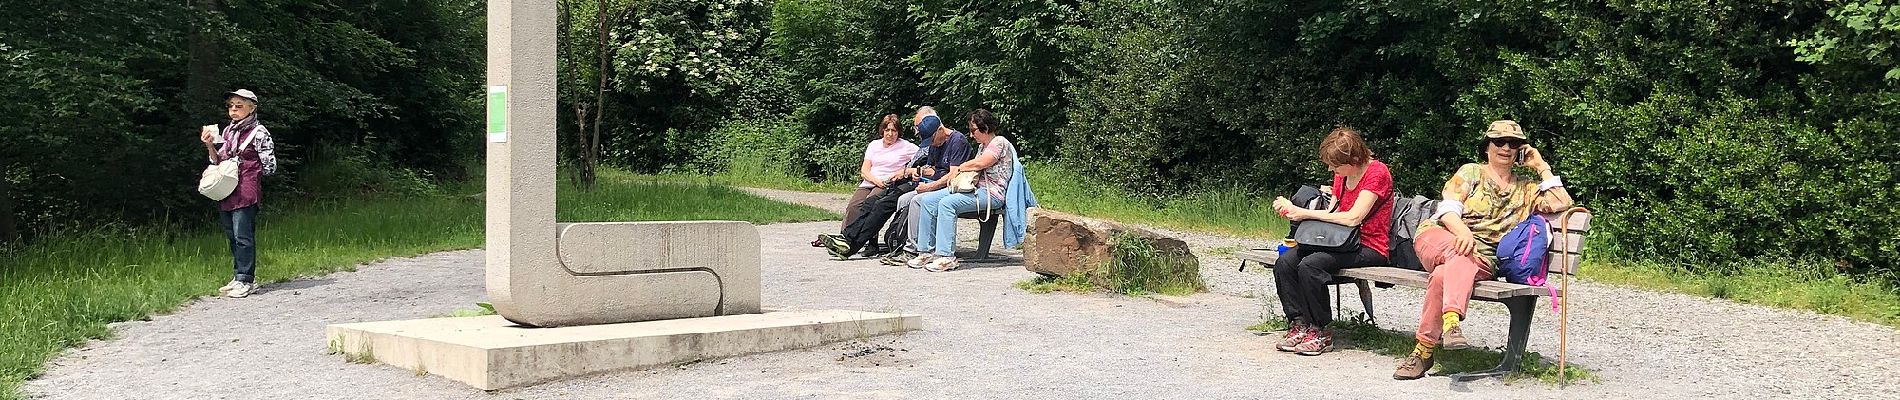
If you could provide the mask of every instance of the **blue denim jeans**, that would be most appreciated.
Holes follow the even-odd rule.
[[[919,253],[929,252],[939,256],[953,256],[955,251],[956,218],[959,213],[981,210],[978,196],[988,196],[982,191],[971,193],[952,193],[948,190],[941,190],[919,195],[922,214],[919,223],[917,244]]]
[[[254,282],[256,261],[255,228],[259,205],[253,205],[230,211],[221,211],[218,216],[229,241],[229,247],[234,260],[234,280],[249,283]]]

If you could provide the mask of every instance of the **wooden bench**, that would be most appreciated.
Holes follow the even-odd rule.
[[[1539,298],[1555,293],[1562,297],[1563,289],[1523,285],[1498,280],[1478,281],[1473,290],[1472,299],[1499,303],[1505,305],[1510,315],[1509,331],[1503,357],[1498,366],[1490,370],[1452,375],[1454,381],[1466,381],[1505,375],[1517,371],[1524,350],[1527,346],[1532,322]],[[1550,222],[1552,242],[1546,259],[1550,261],[1550,273],[1574,276],[1580,266],[1584,237],[1590,227],[1590,211],[1580,207],[1558,214],[1544,214]],[[1336,310],[1339,304],[1337,284],[1356,283],[1368,318],[1374,315],[1368,282],[1400,285],[1426,289],[1430,278],[1426,272],[1394,267],[1358,267],[1341,270],[1330,284],[1335,285]],[[1271,265],[1277,257],[1275,251],[1262,249],[1238,252],[1243,268],[1250,261]],[[1567,278],[1550,275],[1551,284],[1562,278],[1567,287]]]
[[[1359,297],[1363,304],[1368,320],[1376,324],[1372,310],[1371,295],[1371,286],[1367,281],[1336,274],[1333,280],[1326,284],[1334,287],[1335,315],[1341,307],[1340,285],[1353,284],[1357,286]],[[1249,262],[1257,263],[1271,270],[1279,255],[1275,249],[1250,249],[1236,252],[1236,257],[1241,260],[1240,270],[1244,272]]]

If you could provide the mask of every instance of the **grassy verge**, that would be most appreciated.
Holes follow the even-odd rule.
[[[1025,171],[1042,206],[1052,209],[1095,218],[1165,227],[1170,229],[1266,239],[1284,237],[1287,221],[1271,213],[1271,197],[1256,196],[1241,188],[1212,189],[1189,195],[1169,198],[1157,198],[1133,196],[1112,188],[1099,179],[1072,172],[1058,165],[1033,164],[1025,166]]]
[[[855,189],[857,182],[836,182],[832,181],[816,182],[789,174],[756,162],[740,162],[735,165],[729,166],[726,171],[710,175],[675,173],[656,175],[651,178],[672,181],[704,182],[736,186],[810,192],[846,193]]]
[[[1678,267],[1649,262],[1587,260],[1579,275],[1584,279],[1661,291],[1670,291],[1730,300],[1745,303],[1806,310],[1827,314],[1832,314],[1900,328],[1900,289],[1881,279],[1857,278],[1833,272],[1831,266],[1793,261],[1779,262],[1751,261],[1729,268],[1727,273],[1694,272]]]
[[[18,397],[18,385],[37,374],[45,361],[67,347],[110,336],[106,324],[170,312],[193,297],[208,295],[230,278],[229,255],[222,233],[206,228],[143,227],[93,230],[51,237],[29,246],[0,250],[0,318],[0,398]],[[299,203],[273,203],[261,213],[258,230],[260,282],[275,282],[351,268],[358,264],[384,258],[479,247],[482,243],[483,201],[478,183],[437,196],[366,198]],[[603,171],[597,187],[588,193],[564,186],[559,196],[561,221],[726,219],[765,223],[835,219],[832,213],[805,206],[776,202],[717,184],[667,183],[616,171]]]
[[[1364,320],[1362,315],[1355,315],[1352,319],[1337,321],[1332,324],[1336,337],[1336,343],[1342,348],[1358,349],[1398,358],[1409,354],[1415,342],[1411,334],[1383,329]],[[1471,348],[1458,350],[1440,350],[1436,352],[1434,374],[1440,375],[1482,371],[1495,367],[1502,359],[1503,355],[1500,351],[1483,348]],[[1539,353],[1527,351],[1520,361],[1519,372],[1504,379],[1509,380],[1533,379],[1547,383],[1560,382],[1556,360],[1547,359]],[[1567,364],[1563,372],[1563,381],[1571,383],[1598,381],[1597,376],[1592,371],[1575,364]],[[1270,318],[1246,329],[1258,332],[1278,332],[1287,329],[1286,321],[1279,318]]]

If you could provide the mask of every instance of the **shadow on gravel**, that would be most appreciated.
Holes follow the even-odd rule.
[[[296,280],[273,284],[261,285],[255,293],[266,293],[278,291],[295,290],[307,289],[336,283],[336,280],[332,278],[324,278],[320,279],[308,279]]]
[[[1357,349],[1393,357],[1393,367],[1397,365],[1398,359],[1409,354],[1415,343],[1412,333],[1383,329],[1367,321],[1363,314],[1353,314],[1350,318],[1337,321],[1331,325],[1338,341],[1335,345],[1342,349]],[[1496,366],[1503,358],[1502,348],[1475,347],[1461,350],[1437,350],[1436,365],[1430,376],[1439,376],[1488,370]],[[1559,383],[1558,369],[1555,359],[1548,359],[1539,353],[1527,351],[1522,357],[1518,372],[1504,378],[1508,384],[1531,379],[1553,385]],[[1565,381],[1570,384],[1598,382],[1598,378],[1591,370],[1570,362],[1564,370]],[[1278,334],[1286,329],[1285,321],[1276,318],[1247,328],[1259,334],[1269,336]],[[1462,385],[1454,384],[1454,390]]]

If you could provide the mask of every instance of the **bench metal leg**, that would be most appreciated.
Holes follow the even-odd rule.
[[[1364,307],[1364,313],[1369,323],[1375,326],[1377,325],[1376,318],[1373,309],[1371,291],[1370,285],[1364,280],[1357,280],[1355,281],[1360,299]]]
[[[1459,374],[1455,374],[1451,376],[1454,381],[1461,382],[1493,377],[1503,376],[1517,371],[1522,354],[1527,346],[1528,338],[1535,309],[1536,296],[1521,296],[1498,300],[1508,308],[1511,318],[1507,344],[1500,364],[1492,370]]]
[[[986,221],[981,221],[979,227],[978,246],[976,258],[981,259],[985,259],[989,258],[990,249],[995,235],[996,230],[1002,216],[998,215]]]
[[[1341,306],[1343,300],[1341,293],[1340,285],[1331,285],[1335,292],[1333,295],[1333,299],[1335,300],[1335,308],[1333,311],[1333,315],[1340,316],[1342,307]]]

